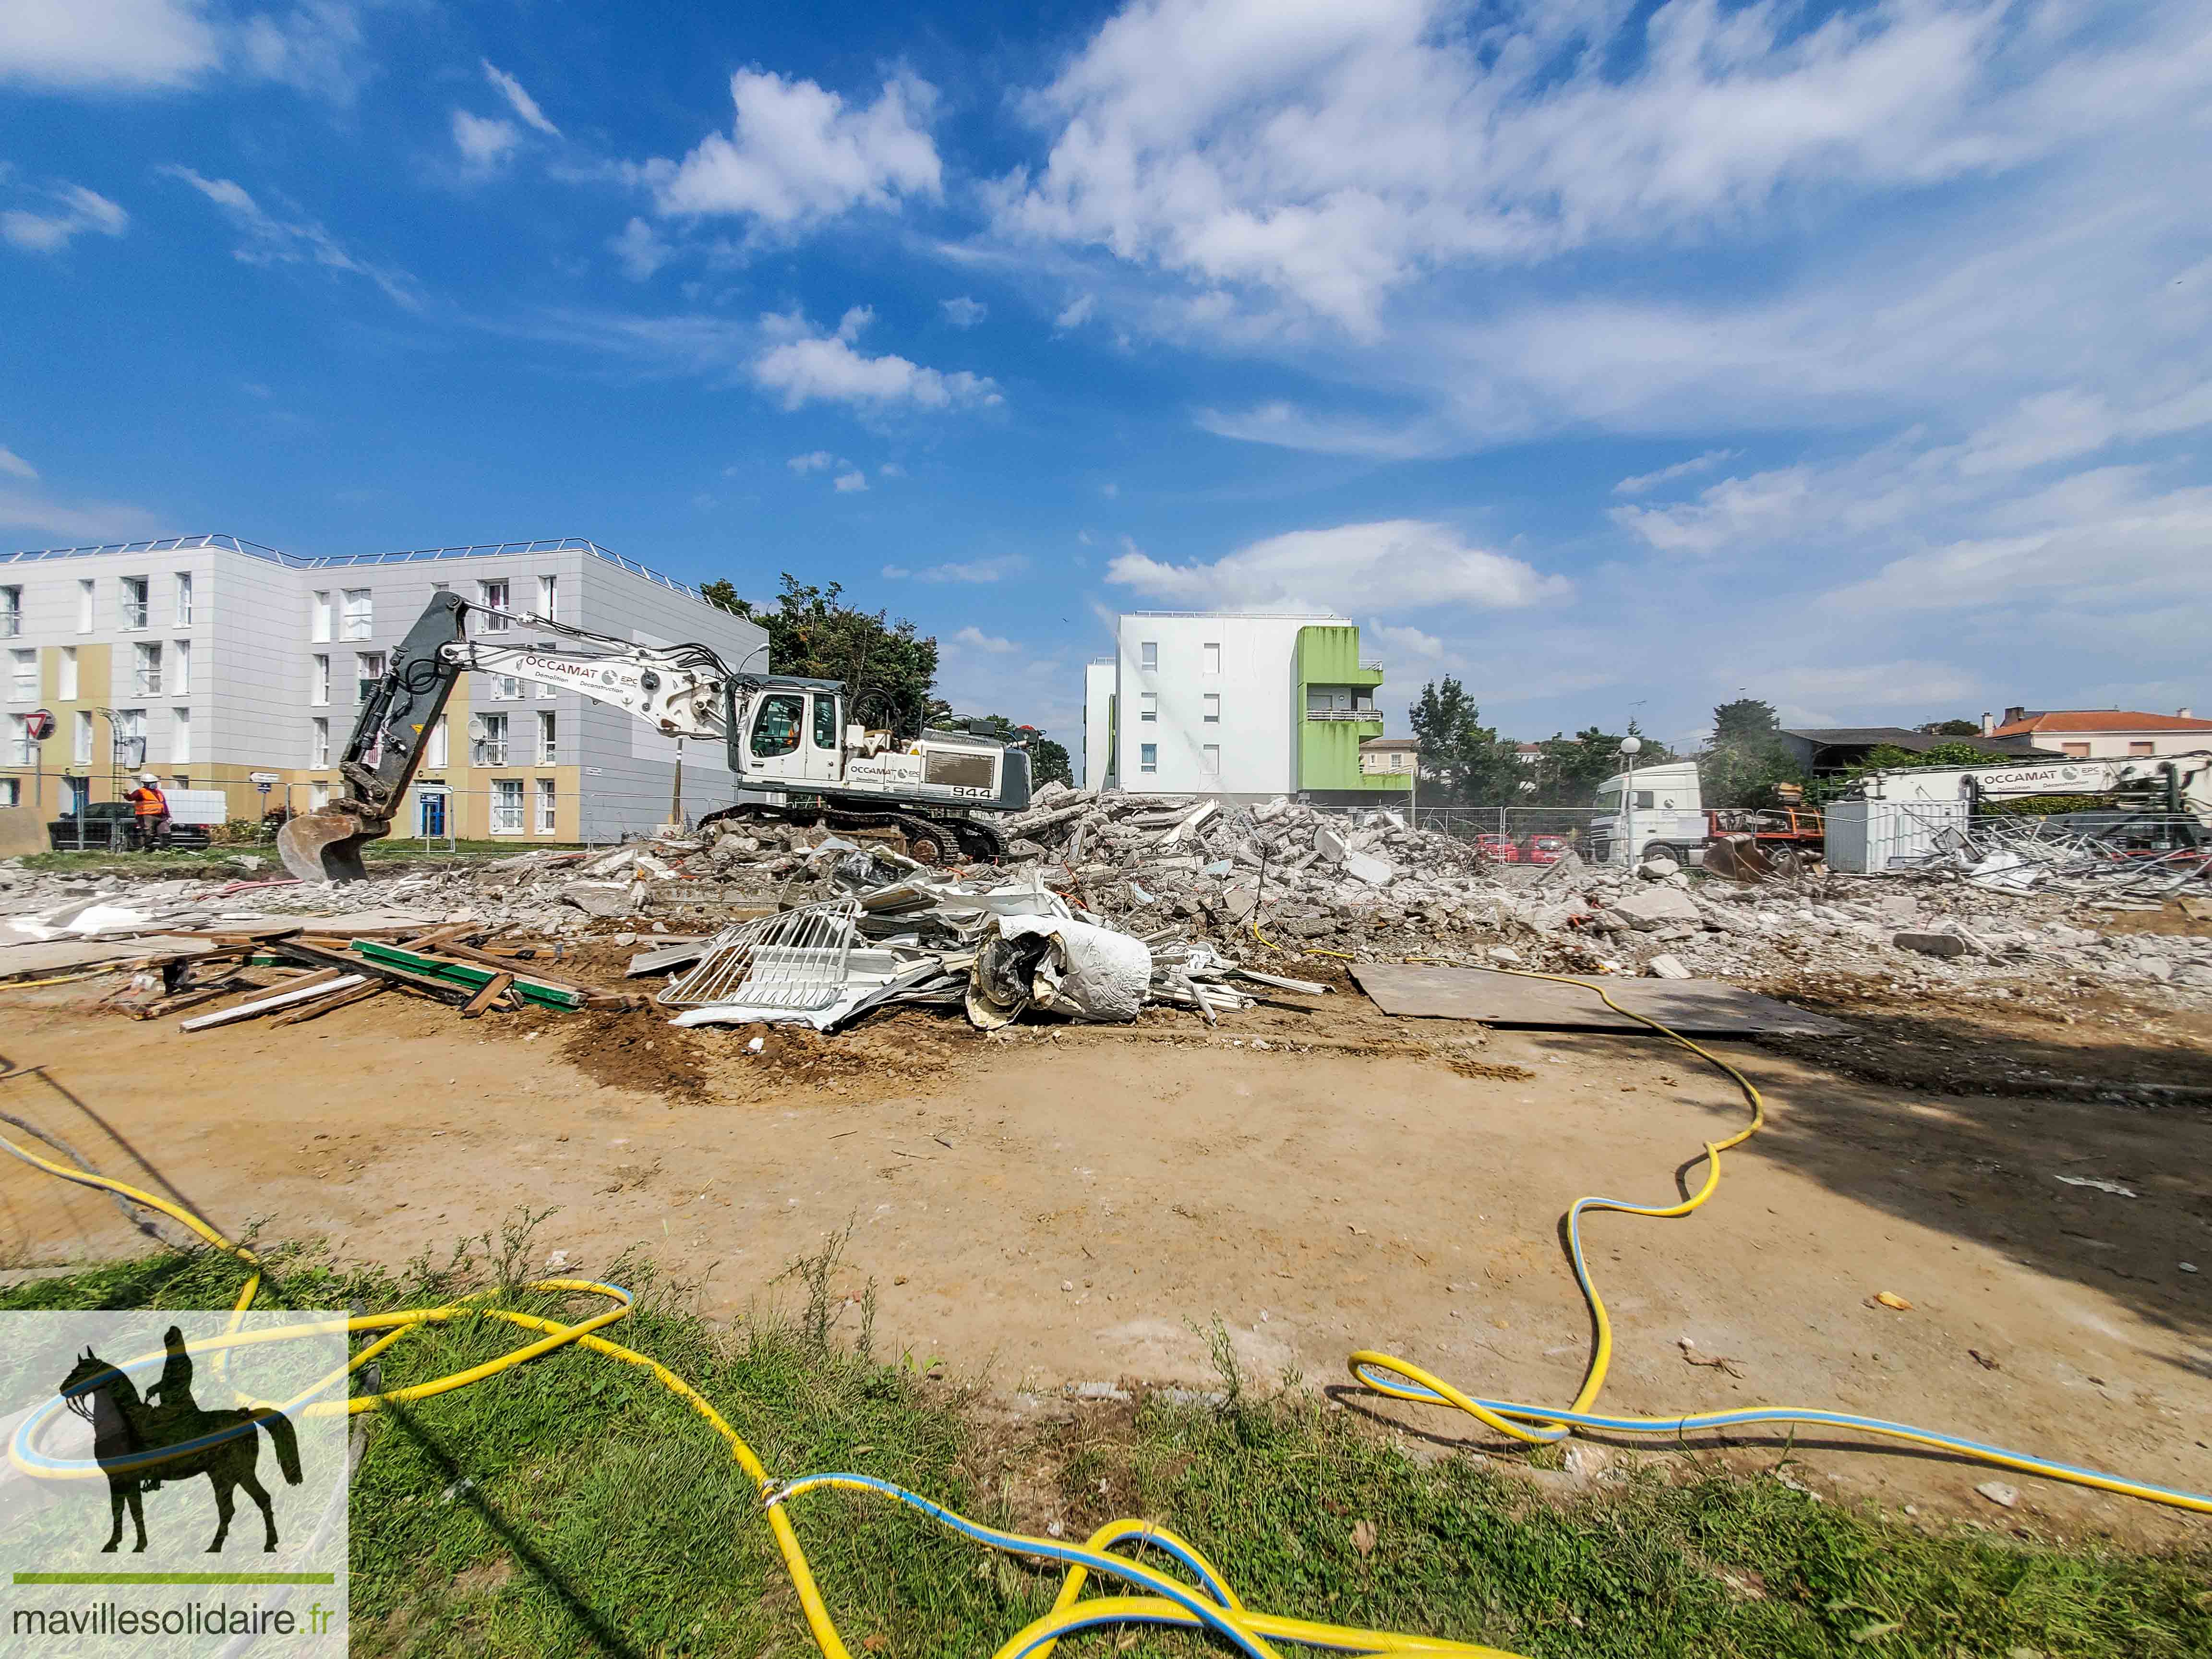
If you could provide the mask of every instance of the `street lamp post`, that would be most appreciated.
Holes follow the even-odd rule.
[[[1635,806],[1634,761],[1642,746],[1640,739],[1632,734],[1625,738],[1620,745],[1620,753],[1626,757],[1627,763],[1622,794],[1622,805],[1624,817],[1625,860],[1630,868],[1634,869],[1637,860],[1634,816]]]

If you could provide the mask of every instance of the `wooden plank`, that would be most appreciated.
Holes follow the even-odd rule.
[[[270,946],[271,952],[313,967],[335,967],[343,972],[354,971],[372,973],[392,984],[404,986],[455,1006],[466,1002],[473,989],[345,952],[332,951],[304,940],[286,939],[275,942]]]
[[[456,960],[447,960],[368,940],[356,940],[349,955],[387,971],[404,972],[409,977],[461,993],[459,1000],[465,1002],[496,971],[512,971],[504,964],[497,970]],[[527,1000],[550,1006],[572,1010],[583,1005],[586,994],[580,988],[514,975],[513,988]]]
[[[427,948],[411,941],[404,947],[410,951],[428,949],[437,956],[453,958],[503,971],[514,971],[519,958],[507,953],[500,953],[447,943],[441,943]],[[555,988],[581,991],[586,988],[534,971],[526,975],[530,982]]]
[[[1601,988],[1623,1007],[1647,1016],[1683,1034],[1694,1036],[1848,1035],[1850,1025],[1735,987],[1710,981],[1670,981],[1621,977],[1578,978],[1568,984],[1490,970],[1419,964],[1361,963],[1349,971],[1381,1010],[1394,1016],[1469,1019],[1496,1027],[1642,1033],[1650,1029],[1610,1009],[1595,993]]]
[[[441,947],[448,943],[463,941],[472,935],[484,932],[484,924],[471,922],[449,926],[402,939],[398,942],[410,950],[426,951]]]
[[[362,982],[366,975],[344,975],[334,973],[311,976],[311,980],[290,986],[271,995],[180,1022],[179,1029],[187,1032],[210,1029],[319,999],[334,990],[348,989]]]
[[[299,1007],[278,1015],[270,1022],[273,1025],[288,1025],[309,1021],[339,1008],[380,995],[391,988],[385,981],[371,977],[368,982],[318,1000],[312,1000]]]
[[[501,972],[492,975],[463,1008],[461,1018],[476,1019],[497,1001],[514,983],[514,976],[509,973]]]

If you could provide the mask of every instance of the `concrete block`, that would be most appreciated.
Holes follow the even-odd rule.
[[[1646,971],[1651,977],[1671,980],[1686,980],[1695,977],[1691,970],[1676,957],[1669,954],[1655,956],[1646,965]]]
[[[1927,933],[1899,933],[1890,940],[1893,947],[1941,957],[1958,957],[1969,954],[1972,948],[1967,940],[1954,934]]]
[[[1664,886],[1656,886],[1642,891],[1623,895],[1613,902],[1611,910],[1626,918],[1630,925],[1640,931],[1651,931],[1675,923],[1698,924],[1703,918],[1694,902],[1682,890]]]

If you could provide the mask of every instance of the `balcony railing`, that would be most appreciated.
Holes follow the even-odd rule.
[[[120,607],[121,627],[126,630],[143,629],[149,626],[149,604],[143,601],[125,601]]]
[[[137,694],[143,696],[157,696],[162,695],[163,673],[160,668],[142,668],[135,671],[134,680]]]
[[[507,764],[507,744],[506,739],[480,739],[473,744],[473,764],[479,767],[502,767]]]
[[[0,613],[0,637],[10,638],[21,636],[22,619],[20,611],[10,611]]]
[[[1318,721],[1358,721],[1381,724],[1384,717],[1381,710],[1371,708],[1350,709],[1308,709],[1305,716],[1306,720]]]

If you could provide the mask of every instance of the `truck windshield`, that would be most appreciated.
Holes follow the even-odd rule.
[[[757,757],[772,757],[790,753],[798,747],[804,698],[796,695],[772,695],[763,699],[752,732],[751,751]]]
[[[1600,793],[1595,799],[1595,810],[1601,813],[1615,813],[1620,810],[1622,802],[1622,792],[1618,789]]]

